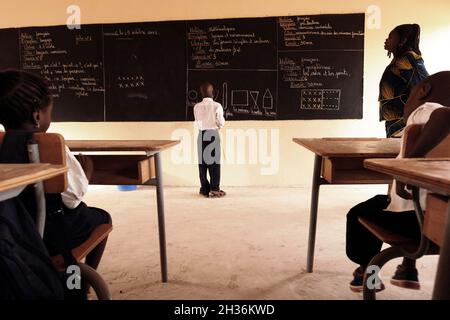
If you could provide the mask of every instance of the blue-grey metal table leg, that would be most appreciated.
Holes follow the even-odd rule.
[[[442,246],[440,249],[440,253],[437,271],[433,293],[433,300],[450,300],[450,203],[448,207],[447,217],[444,232],[444,238]]]
[[[154,155],[155,157],[156,184],[157,204],[158,222],[159,238],[160,256],[161,270],[162,282],[168,282],[167,269],[167,258],[166,245],[165,224],[164,205],[163,184],[162,173],[161,156],[159,151]]]
[[[311,201],[310,213],[309,234],[308,244],[307,261],[307,272],[312,274],[313,270],[314,254],[316,234],[318,205],[319,193],[321,182],[322,157],[318,155],[315,155],[314,167],[313,176],[312,186]]]

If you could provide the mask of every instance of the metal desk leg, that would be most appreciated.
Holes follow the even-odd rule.
[[[315,155],[314,167],[313,176],[312,186],[311,201],[310,213],[309,236],[308,242],[307,263],[307,272],[312,274],[313,270],[314,254],[317,222],[318,201],[321,182],[322,156]]]
[[[159,151],[155,155],[156,187],[157,200],[158,222],[159,236],[160,256],[161,270],[162,282],[167,282],[167,261],[166,244],[165,227],[164,204],[163,186],[162,173],[161,156]]]
[[[450,300],[450,217],[450,201],[449,203],[447,215],[447,220],[445,225],[443,246],[440,249],[440,253],[437,271],[433,293],[433,300]]]
[[[36,225],[39,233],[42,239],[44,235],[46,216],[46,203],[43,180],[34,184],[34,191],[36,202]],[[34,163],[40,163],[39,147],[37,141],[32,140],[27,143],[27,149],[29,158],[29,162]]]

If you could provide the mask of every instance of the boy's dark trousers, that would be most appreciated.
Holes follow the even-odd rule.
[[[197,143],[199,166],[199,174],[201,185],[200,193],[207,195],[211,191],[220,191],[220,162],[221,152],[220,139],[218,130],[204,130],[199,132]],[[208,182],[207,173],[209,172],[210,180]]]
[[[378,195],[358,205],[351,209],[347,215],[346,252],[349,259],[362,266],[366,267],[374,256],[380,252],[383,242],[375,236],[358,221],[358,217],[363,217],[383,226],[387,229],[405,236],[414,237],[420,240],[420,230],[415,211],[395,212],[383,211],[389,205],[389,200],[387,195]]]

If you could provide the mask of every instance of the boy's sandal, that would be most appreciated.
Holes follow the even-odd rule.
[[[217,198],[223,197],[227,194],[222,190],[218,191],[210,191],[209,196],[209,197],[214,198],[214,197]]]

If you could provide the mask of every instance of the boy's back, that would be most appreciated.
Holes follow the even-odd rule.
[[[211,83],[205,82],[200,87],[200,91],[203,98],[202,102],[198,103],[194,106],[194,117],[199,131],[197,143],[199,164],[199,175],[201,186],[199,193],[204,196],[209,197],[222,197],[226,195],[224,191],[220,189],[220,161],[221,155],[220,136],[217,130],[224,126],[225,122],[222,105],[214,101],[214,88]],[[208,171],[210,176],[209,182],[207,175]]]
[[[206,97],[201,102],[197,103],[194,107],[194,115],[197,125],[200,130],[214,130],[222,128],[224,126],[225,122],[223,115],[223,109],[220,103],[214,101],[212,98]]]

